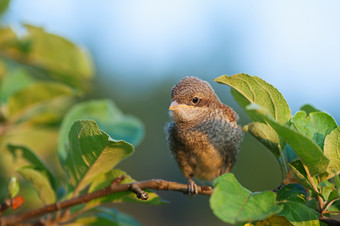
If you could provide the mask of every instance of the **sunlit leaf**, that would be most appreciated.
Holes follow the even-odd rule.
[[[256,224],[246,224],[243,226],[272,226],[270,225],[277,226],[288,226],[292,225],[285,217],[281,216],[273,215],[266,219],[265,220],[256,222]]]
[[[275,204],[276,194],[270,191],[258,192],[253,193],[241,186],[232,173],[227,173],[217,178],[214,183],[214,190],[212,195],[210,199],[210,205],[215,215],[223,221],[229,223],[234,224],[238,222],[241,222],[257,220],[261,220],[278,213],[284,208]]]
[[[16,177],[14,177],[14,176],[10,178],[8,186],[8,192],[10,196],[10,198],[13,198],[19,193],[20,187]]]
[[[0,27],[0,46],[2,46],[2,47],[13,43],[17,41],[17,37],[14,31],[9,27]]]
[[[88,52],[63,37],[53,34],[47,33],[41,28],[26,24],[25,27],[27,31],[25,36],[18,38],[14,32],[9,28],[0,28],[0,45],[3,47],[0,51],[4,52],[5,56],[20,63],[32,66],[43,75],[48,75],[49,77],[67,84],[83,89],[88,87],[93,76],[93,63]]]
[[[0,16],[5,12],[9,5],[10,1],[11,0],[1,0],[0,3]]]
[[[313,209],[309,208],[306,204],[307,192],[303,186],[299,184],[293,183],[282,187],[277,194],[277,201],[284,207],[282,211],[277,215],[286,217],[293,225],[318,225],[319,221],[318,220],[320,214]]]
[[[281,124],[285,124],[291,117],[291,111],[286,101],[282,95],[275,87],[256,76],[252,76],[245,74],[236,74],[232,76],[223,75],[215,79],[216,82],[228,85],[232,88],[232,93],[235,99],[242,108],[246,111],[249,116],[254,121],[262,121],[262,119],[253,114],[246,109],[246,106],[253,103],[268,109],[270,116],[274,118],[277,122]]]
[[[71,128],[69,134],[68,151],[64,167],[67,173],[69,188],[69,192],[77,193],[91,183],[97,176],[110,170],[120,161],[128,156],[133,152],[134,148],[132,145],[124,141],[112,140],[105,132],[101,131],[95,121],[91,120],[79,120],[74,123]]]
[[[108,100],[96,100],[92,101],[89,101],[77,104],[69,111],[65,117],[61,126],[60,133],[58,141],[58,153],[62,160],[64,160],[66,156],[66,151],[65,146],[68,136],[68,132],[71,126],[76,120],[85,119],[91,119],[96,121],[100,129],[104,130],[108,135],[114,139],[119,140],[124,140],[136,146],[142,139],[144,135],[144,128],[142,122],[136,118],[128,115],[124,115],[120,110],[112,101]]]
[[[26,160],[31,166],[35,166],[33,167],[41,171],[46,171],[47,177],[49,181],[49,182],[55,191],[57,191],[58,187],[58,182],[55,175],[52,172],[49,168],[32,150],[27,147],[18,145],[10,145],[12,144],[8,145],[8,149],[11,153],[12,154],[14,159],[17,160],[18,158],[22,158]]]
[[[325,137],[338,126],[333,118],[333,117],[324,112],[311,112],[307,117],[307,113],[303,111],[298,111],[291,120],[292,123],[297,130],[311,139],[320,146],[321,149],[323,149]]]
[[[32,126],[29,124],[23,123],[14,126],[7,130],[5,134],[0,138],[0,152],[6,151],[8,149],[7,144],[12,144],[19,145],[23,144],[28,147],[36,153],[43,158],[50,156],[55,154],[50,152],[55,149],[57,145],[56,140],[58,136],[58,132],[57,128],[53,127],[39,126]]]
[[[122,225],[127,226],[138,226],[141,224],[140,223],[130,216],[124,213],[119,212],[116,210],[112,208],[100,207],[96,207],[86,212],[78,217],[75,222],[68,224],[70,226],[91,225],[95,226],[99,225],[118,226]]]
[[[273,129],[282,137],[285,139],[285,140],[296,153],[300,159],[308,168],[312,176],[325,172],[328,166],[329,161],[327,157],[323,153],[320,147],[308,137],[289,127],[278,123],[267,113],[266,114],[266,109],[260,107],[259,105],[252,104],[247,107],[247,110],[253,112],[251,113],[255,115],[270,124]]]
[[[322,181],[319,185],[319,186],[321,189],[323,198],[326,200],[332,200],[333,198],[337,198],[336,190],[335,185],[330,182],[326,180],[327,181]],[[330,197],[333,196],[335,197]],[[333,195],[332,193],[333,191]]]
[[[15,70],[7,72],[5,77],[1,80],[0,87],[0,102],[5,103],[6,103],[9,97],[15,93],[31,84],[33,80],[29,74],[24,70],[24,69],[20,68]]]
[[[232,76],[223,75],[215,79],[216,82],[227,85],[231,87],[231,92],[234,98],[254,122],[264,122],[262,118],[251,112],[246,109],[246,106],[252,103],[263,107],[267,109],[269,115],[281,124],[286,124],[292,116],[291,115],[291,111],[286,101],[280,92],[275,87],[256,76],[252,76],[245,74],[236,74]],[[249,132],[258,140],[263,144],[278,158],[280,151],[284,148],[285,144],[283,140],[276,134],[276,131],[268,129],[269,125],[266,126],[262,124],[257,123],[255,124],[249,125]],[[260,129],[264,129],[262,133]]]
[[[308,115],[313,112],[319,112],[321,111],[317,109],[313,106],[309,104],[307,104],[303,105],[300,109],[302,111],[306,112],[307,114]]]
[[[257,122],[253,122],[243,127],[243,130],[250,133],[252,135],[270,150],[277,159],[280,155],[280,140],[277,133],[276,132],[273,128],[264,123]]]
[[[37,82],[21,90],[10,97],[8,102],[9,108],[9,113],[10,117],[18,118],[23,115],[28,111],[32,110],[32,108],[39,107],[40,104],[44,105],[53,100],[60,98],[71,97],[75,95],[74,91],[69,87],[65,85],[59,83],[45,82]]]
[[[329,179],[335,175],[340,174],[340,127],[338,127],[338,128],[334,130],[328,135],[327,136],[325,140],[324,151],[325,156],[330,160],[330,162],[327,170],[328,176]]]
[[[39,197],[44,204],[50,204],[55,202],[56,201],[56,197],[55,193],[50,185],[48,177],[45,172],[32,166],[24,166],[26,167],[21,167],[17,169],[18,174],[19,173],[32,184],[39,196]]]
[[[284,207],[282,211],[277,215],[286,217],[293,225],[319,225],[319,220],[320,214],[316,211],[315,210],[308,207],[304,204],[303,203],[286,200],[287,201],[281,202]]]
[[[135,202],[153,204],[162,204],[166,203],[165,201],[161,200],[159,196],[155,193],[149,190],[146,190],[149,196],[148,200],[142,200],[137,198],[135,194],[129,191],[121,192],[112,194],[93,200],[88,204],[90,205],[95,205],[106,202]],[[120,183],[123,184],[133,183],[136,182],[136,181],[126,174],[127,173],[118,169],[112,169],[106,173],[98,176],[96,178],[91,185],[88,192],[92,192],[100,189],[106,187],[110,186],[110,185],[116,178],[121,176],[125,176],[125,179]]]
[[[311,183],[307,177],[307,174],[305,170],[301,161],[300,160],[297,160],[290,162],[288,165],[291,171],[295,177],[302,185],[311,190],[313,190]]]

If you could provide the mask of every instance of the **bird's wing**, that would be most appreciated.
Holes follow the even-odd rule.
[[[231,123],[232,122],[236,122],[239,118],[238,114],[231,108],[223,104],[222,103],[222,107],[223,111],[228,117]]]

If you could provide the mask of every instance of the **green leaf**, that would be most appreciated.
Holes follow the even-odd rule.
[[[25,63],[49,73],[50,76],[55,79],[79,88],[86,88],[93,76],[93,62],[89,55],[84,49],[80,48],[73,43],[59,36],[45,32],[44,29],[30,25],[25,25],[28,34],[21,40],[21,43],[28,43],[28,46],[24,52],[18,47],[17,57],[14,59],[24,63]]]
[[[281,216],[274,215],[261,221],[256,221],[258,222],[244,224],[244,226],[272,226],[270,225],[276,226],[280,226],[280,225],[284,226],[288,226],[292,225],[286,218]]]
[[[313,112],[308,115],[307,117],[307,113],[303,111],[298,111],[295,115],[291,120],[292,123],[297,130],[301,133],[305,135],[310,138],[319,145],[321,149],[323,149],[325,137],[338,126],[333,118],[333,117],[323,112]]]
[[[287,200],[297,202],[304,203],[306,202],[307,192],[305,188],[300,184],[294,183],[290,183],[292,184],[288,184],[282,187],[277,194],[277,201]]]
[[[137,198],[135,194],[129,191],[121,192],[108,195],[91,201],[88,205],[97,205],[101,203],[108,202],[113,202],[117,203],[122,202],[134,202],[152,204],[156,205],[168,203],[162,200],[161,200],[159,196],[155,193],[150,191],[151,190],[146,190],[149,196],[148,200],[141,200]],[[91,185],[88,192],[92,192],[109,186],[116,178],[121,176],[125,176],[125,179],[119,184],[125,184],[137,182],[124,172],[118,169],[113,169],[105,173],[100,175],[96,177],[96,178]]]
[[[128,226],[140,226],[139,222],[135,220],[135,219],[128,215],[117,211],[117,210],[111,208],[101,207],[96,207],[86,212],[79,217],[75,222],[71,224],[72,226],[81,225],[91,225],[95,226],[100,225],[108,225],[117,226],[121,225]]]
[[[286,101],[280,92],[270,84],[255,76],[251,76],[246,74],[236,74],[232,76],[223,75],[215,79],[216,82],[227,85],[231,87],[231,92],[234,98],[245,111],[252,120],[256,122],[264,122],[262,118],[245,109],[249,104],[253,103],[268,109],[269,114],[280,124],[284,124],[288,123],[291,117],[291,111]],[[279,156],[281,150],[284,148],[285,144],[283,140],[273,131],[260,124],[254,124],[249,126],[250,130],[249,131],[252,135],[264,145],[277,157]],[[264,128],[263,132],[260,131]],[[279,143],[277,139],[277,138],[279,138]]]
[[[319,185],[320,188],[321,186],[322,195],[325,201],[326,200],[331,200],[329,199],[330,197],[332,198],[330,199],[335,198],[337,197],[336,192],[335,185],[326,180],[327,181],[322,181]],[[335,197],[331,197],[331,196],[334,196],[335,194]],[[332,193],[333,191],[333,195]]]
[[[55,176],[49,168],[33,151],[28,148],[24,146],[17,145],[13,145],[9,144],[7,147],[13,156],[13,158],[17,160],[19,158],[25,159],[26,161],[36,169],[40,171],[45,171],[50,184],[51,184],[55,192],[58,188],[58,181]]]
[[[282,95],[275,87],[256,76],[252,76],[245,74],[236,74],[232,76],[223,75],[215,79],[216,82],[230,86],[232,89],[231,91],[234,98],[239,104],[246,112],[253,121],[263,121],[259,118],[250,111],[246,110],[246,106],[253,103],[268,109],[270,116],[274,118],[278,123],[283,124],[287,123],[291,117],[291,111],[286,101]]]
[[[55,193],[50,185],[48,177],[45,172],[32,166],[27,166],[16,169],[19,174],[20,174],[30,182],[33,186],[37,192],[41,200],[45,205],[53,203],[56,201],[56,197]]]
[[[305,205],[306,203],[307,192],[303,186],[299,184],[292,183],[284,186],[280,190],[277,194],[277,201],[284,206],[284,210],[277,215],[282,216],[287,218],[293,225],[318,225],[319,221],[318,222],[319,213]]]
[[[336,175],[334,178],[334,183],[336,187],[337,191],[337,194],[340,198],[340,175]]]
[[[13,43],[17,41],[17,37],[13,30],[9,27],[0,27],[0,46],[3,47],[4,47]],[[2,48],[0,51],[2,52],[3,50]]]
[[[60,133],[58,140],[58,154],[63,161],[66,157],[67,152],[66,151],[65,146],[68,136],[68,132],[72,125],[76,120],[85,119],[90,119],[95,120],[98,124],[100,128],[110,135],[113,139],[120,140],[124,140],[136,146],[142,139],[144,135],[144,128],[142,122],[136,118],[128,115],[124,115],[119,109],[112,101],[108,100],[95,100],[81,103],[76,105],[68,112],[63,121],[61,126]]]
[[[68,96],[61,97],[55,98],[47,102],[42,103],[28,109],[25,112],[16,122],[19,123],[27,122],[32,125],[53,126],[58,125],[62,122],[63,118],[74,103],[75,98]]]
[[[234,224],[238,222],[241,222],[257,220],[262,220],[272,215],[279,213],[283,208],[275,204],[276,193],[269,191],[261,192],[257,192],[253,193],[241,186],[234,176],[234,175],[230,173],[226,173],[216,179],[214,183],[214,190],[211,196],[210,201],[210,205],[215,215],[223,221],[229,223]]]
[[[283,150],[285,158],[288,161],[286,162],[290,162],[298,159],[298,157],[292,148],[288,145],[286,145],[284,151]]]
[[[318,220],[320,216],[319,213],[303,204],[299,202],[297,202],[286,200],[288,201],[284,201],[280,202],[284,206],[283,210],[277,215],[286,217],[293,225],[319,225],[319,220]]]
[[[285,140],[291,147],[296,153],[300,159],[303,163],[303,164],[307,166],[312,176],[320,174],[326,171],[329,161],[327,157],[323,153],[320,147],[308,137],[289,127],[284,125],[282,125],[277,122],[267,113],[266,114],[266,109],[260,107],[254,104],[252,104],[247,107],[247,110],[253,112],[251,113],[267,122],[279,135],[285,139]]]
[[[47,82],[38,82],[31,85],[24,89],[23,89],[11,96],[8,103],[9,107],[9,113],[10,117],[18,118],[23,115],[28,111],[40,106],[46,104],[50,101],[61,98],[61,99],[74,96],[75,94],[71,88],[65,85],[59,83]]]
[[[0,87],[0,102],[2,103],[6,103],[10,96],[22,89],[25,88],[31,84],[32,84],[33,80],[29,75],[23,68],[20,68],[15,70],[7,72],[5,77],[1,80]]]
[[[288,165],[295,178],[305,187],[311,190],[313,190],[313,188],[311,182],[308,180],[306,171],[305,170],[301,161],[300,160],[297,160],[290,162]]]
[[[330,134],[326,136],[324,148],[324,153],[326,157],[330,160],[327,171],[328,175],[329,175],[328,178],[334,177],[336,175],[340,173],[340,127],[334,129]]]
[[[89,86],[94,74],[93,63],[91,58],[87,51],[62,37],[52,34],[46,32],[41,28],[29,25],[24,25],[27,30],[27,35],[18,39],[16,34],[9,28],[0,28],[0,41],[1,51],[6,57],[21,63],[28,65],[32,67],[43,76],[46,75],[53,79],[70,85],[78,88],[85,89]]]
[[[128,156],[133,152],[134,148],[132,145],[124,141],[120,141],[112,140],[105,132],[101,131],[95,121],[91,120],[79,120],[74,123],[71,128],[69,134],[67,158],[66,158],[64,167],[66,171],[69,185],[69,192],[73,192],[76,194],[92,182],[97,176],[110,170],[120,161]]]
[[[305,111],[307,114],[308,115],[313,112],[319,112],[321,111],[317,109],[313,106],[309,104],[307,104],[303,105],[300,109],[301,111]]]
[[[276,158],[279,158],[280,154],[280,140],[276,131],[266,124],[258,122],[253,122],[243,127],[243,130],[250,133],[252,135],[259,141],[269,149]]]
[[[10,196],[10,198],[14,198],[19,192],[20,190],[20,186],[18,182],[16,177],[12,176],[9,181],[8,188],[8,192]]]
[[[3,13],[7,10],[8,6],[9,6],[10,0],[1,0],[0,3],[0,15],[1,17]]]

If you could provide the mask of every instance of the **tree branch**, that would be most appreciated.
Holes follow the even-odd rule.
[[[13,225],[23,221],[37,217],[42,215],[60,210],[74,206],[79,204],[86,203],[94,199],[118,192],[129,191],[136,193],[138,198],[144,200],[146,193],[142,189],[164,190],[173,191],[177,191],[186,194],[188,193],[188,185],[175,182],[172,182],[159,179],[155,179],[127,184],[119,184],[122,180],[121,178],[116,180],[109,186],[101,189],[90,193],[67,200],[54,203],[37,209],[31,210],[21,213],[14,215],[1,218],[0,223],[1,226],[9,225]],[[205,195],[211,195],[213,190],[211,187],[205,186],[198,186],[198,194]]]

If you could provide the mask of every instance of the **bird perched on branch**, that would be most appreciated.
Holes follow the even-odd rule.
[[[197,186],[193,180],[194,177],[198,179],[211,181],[223,173],[229,172],[236,160],[239,150],[240,143],[242,139],[242,130],[237,124],[238,117],[237,113],[227,106],[221,103],[209,83],[198,78],[194,77],[186,77],[181,80],[172,88],[171,95],[172,101],[169,108],[171,117],[173,122],[169,123],[166,128],[168,145],[182,172],[188,180],[188,194],[198,194]]]

